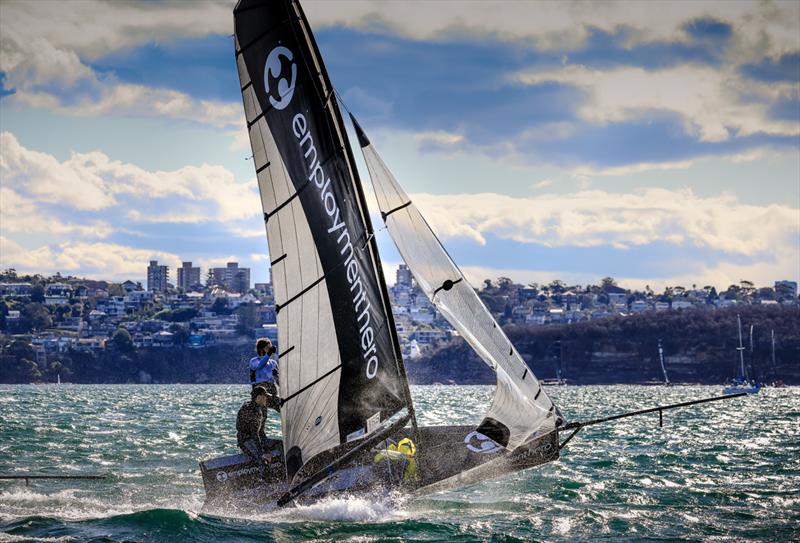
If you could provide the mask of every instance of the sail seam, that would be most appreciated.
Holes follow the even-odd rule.
[[[412,201],[411,201],[406,202],[406,203],[396,207],[386,212],[381,212],[381,216],[384,222],[388,216],[394,213],[407,207],[412,204]]]
[[[331,88],[323,104],[323,108],[328,108],[330,103],[331,103],[331,97],[333,96],[334,92],[334,88]]]
[[[266,221],[289,203],[301,193],[311,182],[312,178],[310,178],[302,184],[300,188],[296,190],[296,192],[272,211],[264,213]],[[339,148],[324,160],[319,162],[320,167],[327,165],[331,160],[344,150],[343,146]],[[269,161],[266,166],[269,166]]]
[[[284,254],[273,261],[270,262],[270,266],[273,266],[285,259],[287,257],[287,253],[284,253]]]
[[[329,376],[336,371],[342,368],[342,364],[341,363],[324,374],[287,397],[281,400],[281,405],[283,405],[289,401],[293,399],[307,390],[320,382]]]
[[[276,214],[282,209],[288,205],[293,200],[298,197],[301,192],[310,184],[310,180],[304,183],[295,193],[279,205],[271,212],[264,212],[264,217],[265,223],[270,218]]]
[[[256,175],[257,175],[262,171],[271,165],[271,161],[267,161],[264,165],[256,169]]]
[[[283,352],[278,355],[278,359],[279,359],[287,355],[293,350],[295,349],[295,346],[292,346]]]
[[[278,304],[276,303],[275,307],[276,315],[282,309],[305,294],[320,283],[325,279],[326,275],[323,275],[302,290],[284,303],[282,304]]]
[[[266,108],[262,108],[262,112],[256,117],[251,121],[247,121],[247,126],[248,130],[262,117],[264,117],[266,113],[276,108],[270,103]],[[289,95],[291,91],[286,91],[278,96],[282,99]],[[242,95],[247,90],[248,86],[253,84],[251,79],[250,83],[242,87]],[[255,102],[260,107],[260,103],[256,97]]]
[[[257,115],[252,121],[247,121],[247,126],[248,130],[254,126],[259,120],[265,116],[266,110],[262,110],[262,112]]]
[[[252,80],[248,81],[244,86],[241,87],[241,91],[242,93],[253,84]]]
[[[330,274],[336,270],[351,258],[342,258],[338,263],[312,283],[284,303],[282,304],[275,304],[275,308],[276,314],[282,309],[305,294],[322,281]]]

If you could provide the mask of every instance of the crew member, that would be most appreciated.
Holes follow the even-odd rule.
[[[400,464],[405,463],[405,467],[403,473],[403,479],[404,483],[414,483],[419,481],[419,476],[417,470],[417,465],[415,457],[416,447],[412,440],[408,438],[403,438],[397,444],[391,443],[388,448],[380,451],[374,456],[374,462],[378,463],[384,460],[394,463]]]
[[[242,451],[258,463],[268,463],[272,460],[267,449],[267,438],[264,429],[268,414],[267,408],[268,396],[266,389],[261,386],[255,386],[251,392],[251,401],[244,403],[238,411],[236,424],[237,434],[237,444]]]
[[[257,356],[253,357],[249,363],[250,375],[250,381],[253,387],[260,386],[266,390],[268,395],[267,406],[280,412],[280,399],[278,395],[277,385],[278,381],[278,361],[271,358],[271,356],[276,353],[276,349],[268,338],[262,338],[257,340],[256,345],[256,350]]]

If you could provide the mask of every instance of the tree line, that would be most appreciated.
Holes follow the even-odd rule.
[[[642,313],[569,324],[544,326],[530,325],[511,325],[503,328],[514,347],[540,379],[553,379],[559,376],[574,384],[607,383],[638,383],[662,380],[658,349],[659,339],[663,347],[667,369],[671,381],[709,384],[726,382],[736,375],[739,369],[737,315],[741,315],[746,367],[759,379],[769,381],[781,380],[789,384],[800,384],[800,306],[748,305],[716,310],[701,308]],[[495,382],[493,372],[483,363],[463,339],[457,337],[426,356],[406,363],[411,381],[418,383],[449,382],[471,384]],[[751,354],[749,330],[753,324],[753,348]],[[773,331],[775,340],[773,357]]]

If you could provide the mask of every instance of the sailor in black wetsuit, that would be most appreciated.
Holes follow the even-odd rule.
[[[267,439],[264,429],[268,414],[267,408],[268,396],[266,389],[261,386],[257,386],[252,389],[250,401],[243,404],[238,412],[236,425],[237,433],[237,443],[241,450],[256,462],[262,465],[271,462],[271,457],[267,449]]]

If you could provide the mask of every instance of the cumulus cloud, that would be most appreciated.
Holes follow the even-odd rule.
[[[221,128],[237,128],[241,123],[241,108],[239,104],[197,99],[179,91],[118,82],[111,74],[99,75],[81,60],[99,57],[113,51],[151,41],[229,33],[230,7],[219,3],[166,2],[162,4],[98,2],[69,3],[41,1],[37,2],[7,2],[2,5],[3,15],[0,19],[0,72],[5,72],[5,86],[16,91],[5,100],[22,107],[47,108],[66,113],[80,115],[126,115],[166,117],[202,123]]]
[[[180,245],[180,238],[147,223],[165,223],[175,230],[176,236],[190,224],[197,224],[198,231],[211,224],[213,231],[208,233],[218,245],[222,239],[228,248],[241,236],[254,234],[247,230],[248,219],[259,225],[260,202],[255,178],[245,182],[236,182],[232,173],[224,167],[211,165],[189,166],[170,171],[150,171],[131,164],[115,160],[100,152],[74,153],[62,162],[51,155],[27,149],[10,132],[0,133],[2,148],[0,155],[0,242],[0,259],[3,267],[13,267],[20,271],[42,273],[60,272],[116,280],[142,276],[144,262],[154,257],[170,266],[178,265],[180,260],[173,252],[162,250],[166,239],[169,247]],[[138,237],[137,245],[151,241],[153,248],[136,248],[117,241]],[[236,261],[236,257],[230,256],[220,261]]]
[[[148,117],[169,118],[206,124],[214,127],[231,129],[240,125],[242,120],[241,105],[212,100],[200,100],[178,91],[100,80],[92,71],[80,81],[84,87],[77,91],[63,88],[54,91],[51,84],[46,90],[38,88],[18,72],[7,72],[7,85],[15,89],[15,93],[5,99],[18,106],[50,109],[63,113],[84,116],[125,115]]]
[[[114,160],[101,152],[73,153],[66,161],[59,161],[51,155],[28,149],[21,145],[12,133],[0,133],[0,141],[3,151],[0,157],[0,174],[7,189],[14,191],[15,198],[21,196],[71,209],[97,211],[117,207],[130,207],[127,216],[134,221],[159,222],[183,222],[228,221],[253,217],[261,211],[255,178],[243,183],[236,181],[232,172],[224,167],[214,165],[188,166],[172,171],[149,171],[132,164]],[[150,200],[150,210],[122,204],[125,198],[142,198]],[[156,201],[169,199],[168,210],[161,212],[151,209]]]
[[[200,37],[212,34],[222,35],[231,33],[231,19],[234,0],[226,1],[197,0],[192,2],[169,0],[157,3],[137,2],[111,2],[99,0],[83,0],[79,2],[63,2],[56,0],[40,0],[35,2],[4,2],[2,6],[2,18],[0,24],[5,55],[6,40],[19,43],[31,40],[32,36],[41,38],[55,47],[72,51],[87,58],[96,58],[118,50],[148,42],[154,42],[181,37]],[[12,57],[8,63],[21,62],[20,58]]]
[[[20,195],[8,187],[0,186],[0,232],[6,233],[29,234],[41,233],[59,235],[77,235],[91,237],[104,238],[110,235],[113,230],[107,221],[100,220],[92,220],[85,224],[77,224],[59,219],[51,213],[47,213],[40,209],[40,205],[33,200]]]
[[[168,252],[134,248],[112,243],[63,242],[57,245],[43,245],[33,248],[27,248],[4,236],[0,236],[0,264],[2,268],[12,267],[23,273],[73,273],[91,278],[121,280],[141,276],[143,263],[155,258],[171,267],[180,266],[180,260],[176,255]]]
[[[448,1],[428,2],[420,9],[409,9],[407,2],[379,0],[330,2],[326,0],[309,0],[303,4],[313,27],[338,25],[369,31],[381,28],[405,37],[420,40],[437,40],[458,35],[526,42],[545,50],[570,50],[583,46],[595,28],[612,34],[622,29],[626,30],[628,45],[661,41],[683,42],[697,37],[688,22],[716,17],[733,27],[737,36],[736,54],[743,60],[749,55],[775,55],[798,48],[797,21],[800,17],[800,5],[795,2],[741,2],[709,1],[665,3],[655,7],[649,2],[610,1],[524,2],[484,2],[477,0],[460,2],[458,10]]]
[[[621,67],[609,70],[600,70],[570,65],[556,70],[530,71],[517,74],[514,79],[527,85],[537,85],[548,82],[556,82],[580,87],[585,91],[588,98],[577,111],[580,117],[592,123],[605,124],[644,117],[651,109],[677,113],[684,121],[686,132],[704,141],[719,141],[727,139],[733,135],[744,136],[762,132],[780,135],[797,135],[800,131],[796,120],[789,121],[771,120],[768,115],[769,104],[796,92],[797,83],[774,85],[746,81],[722,69],[687,65],[660,70],[647,70],[635,67]],[[741,100],[746,95],[751,99]]]
[[[630,194],[619,194],[596,190],[581,191],[573,194],[551,194],[525,199],[493,193],[452,195],[415,194],[412,198],[430,221],[433,229],[443,238],[465,237],[483,245],[489,235],[524,243],[534,243],[550,246],[569,246],[586,247],[609,246],[620,249],[657,242],[702,247],[734,255],[754,256],[769,254],[777,250],[796,251],[791,245],[800,231],[800,209],[776,204],[762,206],[745,204],[728,194],[705,198],[697,196],[688,188],[676,190],[645,188]]]
[[[415,138],[423,145],[432,144],[444,147],[457,145],[465,140],[462,135],[445,131],[430,131],[428,132],[420,132],[415,134]]]
[[[99,176],[92,172],[81,169],[72,159],[62,163],[51,155],[27,149],[20,145],[14,135],[4,131],[0,136],[0,172],[4,185],[22,190],[44,202],[63,204],[81,210],[98,210],[114,205],[116,201],[108,189],[107,183]]]
[[[525,41],[544,49],[569,49],[584,45],[593,28],[612,33],[620,29],[627,29],[629,44],[667,40],[680,41],[693,38],[692,32],[687,32],[687,22],[715,17],[732,26],[745,43],[756,45],[760,55],[775,55],[798,48],[796,22],[800,16],[800,6],[793,1],[752,2],[703,1],[661,5],[655,18],[651,3],[616,0],[602,2],[580,1],[530,3],[509,1],[488,3],[477,0],[464,0],[456,11],[449,1],[429,1],[420,9],[410,9],[403,0],[307,0],[303,5],[313,27],[341,26],[370,31],[381,28],[405,37],[422,40],[433,40],[459,35],[496,38],[511,41]],[[97,58],[111,52],[145,43],[183,37],[187,38],[230,34],[232,11],[236,0],[200,0],[193,2],[166,0],[158,3],[87,0],[66,3],[52,0],[33,2],[5,2],[2,6],[3,16],[0,20],[0,35],[17,41],[30,40],[32,36],[42,37],[57,48],[73,51],[84,58]]]
[[[244,123],[241,128],[230,133],[232,141],[229,147],[229,151],[235,151],[250,150],[250,140],[249,133]]]
[[[624,166],[620,166],[601,168],[590,166],[579,166],[573,170],[573,175],[578,178],[599,177],[607,177],[622,176],[650,171],[688,169],[693,165],[693,161],[676,161],[674,162],[663,162],[657,163],[643,162]],[[740,161],[749,160],[743,155],[734,155],[728,158],[734,161]],[[754,157],[764,155],[760,150],[747,155]]]

